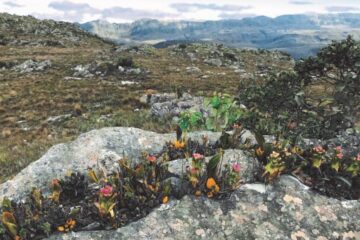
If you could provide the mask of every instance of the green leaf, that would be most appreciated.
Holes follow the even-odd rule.
[[[346,85],[340,85],[336,86],[336,91],[341,92],[345,89]]]
[[[41,227],[44,232],[47,236],[50,236],[51,232],[51,224],[47,222],[45,222]]]
[[[90,168],[89,170],[88,168],[88,176],[92,182],[97,183],[99,182],[99,177],[98,179],[97,175],[94,170]]]
[[[5,197],[3,200],[2,205],[2,207],[4,211],[13,212],[13,206],[12,208],[11,200]]]
[[[198,127],[198,124],[199,126],[203,118],[203,116],[201,112],[195,112],[193,113],[192,114],[190,120],[191,125],[195,126],[193,127]]]
[[[212,157],[207,165],[207,172],[208,178],[211,177],[216,177],[216,171],[221,158],[221,153],[219,153],[217,154]]]
[[[211,131],[215,130],[215,128],[213,119],[209,118],[207,118],[205,123],[206,129]]]
[[[335,161],[331,163],[331,168],[335,170],[337,173],[340,167],[340,162],[339,161]]]
[[[17,225],[15,218],[13,214],[9,212],[3,212],[1,221],[11,236],[15,238],[17,235],[18,234]]]
[[[331,104],[335,101],[334,100],[333,98],[324,98],[324,100],[323,98],[318,106],[320,107],[323,107]]]
[[[219,108],[221,104],[221,100],[220,97],[216,96],[215,95],[212,99],[211,97],[210,104],[213,108],[217,109]]]
[[[255,134],[255,137],[257,142],[259,146],[264,146],[265,142],[265,139],[263,135],[258,132],[253,133]]]
[[[33,188],[31,193],[31,197],[37,209],[41,209],[42,205],[42,198],[43,198],[42,194],[39,189]]]
[[[312,161],[312,166],[318,169],[319,169],[324,161],[322,158],[316,157],[317,158],[313,158]]]

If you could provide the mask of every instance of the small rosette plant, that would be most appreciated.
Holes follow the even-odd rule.
[[[360,154],[359,152],[355,158],[353,158],[353,160],[349,166],[347,167],[346,171],[350,173],[352,176],[353,177],[358,176],[360,173]]]
[[[337,172],[338,172],[341,165],[341,161],[342,161],[344,157],[343,150],[341,146],[339,146],[335,148],[334,156],[332,157],[331,164],[331,168],[335,170]]]
[[[315,168],[320,169],[321,165],[326,162],[326,150],[320,145],[316,145],[312,150],[311,154],[312,156],[310,158],[312,162],[312,166]]]
[[[116,198],[117,194],[115,193],[114,188],[110,185],[105,185],[105,186],[101,188],[98,194],[98,200],[99,201],[95,202],[95,206],[98,208],[100,216],[105,217],[103,218],[110,217],[112,220],[115,216],[115,214],[114,209],[117,203]]]
[[[263,174],[267,179],[269,181],[271,181],[280,175],[285,169],[285,163],[282,158],[279,152],[275,151],[273,151],[268,157],[268,162],[265,167],[265,170]]]
[[[240,182],[240,174],[241,168],[240,163],[234,162],[236,163],[232,163],[231,166],[229,164],[228,174],[226,177],[226,183],[233,189],[237,188]]]
[[[188,170],[188,178],[192,186],[196,193],[199,189],[199,185],[200,179],[203,173],[204,161],[205,160],[204,156],[198,153],[194,153],[192,156],[191,165],[189,169]]]

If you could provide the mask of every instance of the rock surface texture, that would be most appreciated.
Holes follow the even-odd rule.
[[[116,230],[80,232],[51,236],[48,240],[64,240],[87,239],[91,240],[110,239],[229,239],[314,239],[318,240],[333,239],[360,239],[360,201],[343,201],[326,197],[314,192],[294,178],[289,176],[283,176],[270,185],[255,182],[258,171],[260,167],[256,160],[247,155],[241,150],[230,149],[225,151],[224,160],[230,163],[236,161],[241,163],[241,175],[243,179],[243,184],[239,189],[220,200],[214,200],[203,197],[186,196],[179,200],[171,199],[169,203],[156,208],[146,217]],[[53,147],[39,160],[31,164],[11,180],[0,186],[0,198],[9,197],[15,200],[20,200],[35,186],[39,187],[46,192],[50,179],[64,177],[69,170],[84,172],[90,167],[100,168],[106,171],[111,171],[114,167],[118,166],[117,161],[123,156],[127,156],[135,162],[139,160],[143,152],[156,153],[161,151],[165,142],[175,140],[175,134],[159,134],[132,128],[105,128],[99,130],[95,130],[82,135],[74,141],[66,144],[60,144]],[[220,137],[220,133],[202,132],[188,134],[192,139],[200,141],[205,134],[211,142],[215,142]],[[175,175],[180,175],[182,166],[185,160],[175,160],[169,163],[169,170]]]
[[[135,162],[139,160],[144,152],[151,154],[157,153],[161,151],[166,142],[176,139],[175,134],[159,134],[134,128],[104,128],[99,130],[94,130],[84,134],[74,141],[66,144],[60,144],[53,147],[41,158],[31,164],[12,179],[0,185],[0,200],[4,197],[9,197],[18,200],[25,196],[33,187],[38,187],[45,191],[49,189],[48,185],[53,178],[63,178],[69,171],[78,172],[86,172],[89,167],[96,168],[100,168],[110,173],[114,168],[118,167],[118,160],[125,156]],[[194,140],[201,140],[204,135],[208,136],[210,142],[214,142],[220,137],[220,133],[204,132],[197,132],[188,135]]]
[[[192,111],[207,112],[203,97],[195,97],[185,93],[181,97],[177,97],[175,93],[165,93],[163,94],[159,94],[145,95],[141,96],[140,101],[143,103],[149,104],[151,107],[151,114],[155,117],[161,119],[169,119],[179,117],[182,112],[187,111]]]
[[[30,59],[26,61],[21,64],[14,67],[14,70],[21,73],[27,73],[35,71],[43,71],[52,66],[52,64],[50,60],[41,61],[41,62],[34,61]]]
[[[340,201],[322,196],[308,190],[296,180],[288,176],[284,176],[271,186],[266,186],[258,184],[246,184],[232,194],[228,199],[216,201],[205,198],[198,198],[191,196],[187,196],[180,200],[172,200],[169,204],[160,206],[146,217],[138,221],[113,231],[101,231],[72,233],[65,235],[53,235],[49,240],[64,240],[87,239],[97,240],[104,239],[191,239],[287,239],[295,240],[300,239],[315,239],[319,240],[332,239],[360,239],[360,203],[356,201]]]

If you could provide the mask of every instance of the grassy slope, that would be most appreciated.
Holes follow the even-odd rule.
[[[48,47],[29,47],[0,46],[0,61],[16,61],[21,62],[28,59],[44,60],[49,58],[53,63],[53,67],[43,72],[35,73],[21,74],[11,70],[0,71],[0,182],[5,181],[42,155],[52,145],[73,139],[81,133],[89,130],[106,126],[132,126],[160,132],[171,131],[171,123],[160,124],[148,116],[146,107],[139,102],[139,97],[147,89],[154,89],[160,92],[169,92],[180,86],[194,94],[203,94],[208,95],[215,91],[236,93],[241,80],[234,70],[226,67],[211,67],[203,63],[201,58],[193,64],[199,67],[203,72],[210,71],[208,79],[201,79],[201,74],[187,74],[185,68],[191,65],[187,56],[179,54],[175,55],[170,53],[171,49],[161,49],[150,54],[120,53],[120,55],[131,55],[139,67],[151,71],[146,77],[142,77],[141,84],[129,86],[122,86],[119,80],[128,80],[123,76],[117,76],[77,80],[64,80],[65,76],[72,76],[72,68],[77,65],[89,63],[103,54],[110,54],[113,45],[102,42],[95,38],[90,38],[86,43],[79,46],[70,46],[66,48]],[[256,62],[263,62],[267,64],[277,64],[278,70],[285,69],[290,66],[288,62],[282,62],[274,63],[271,55],[260,57],[256,54],[251,52],[242,52],[241,57],[245,63],[245,68],[250,72],[254,70]],[[55,124],[46,123],[46,119],[52,116],[75,113],[74,107],[80,103],[82,116],[71,118],[63,122]],[[99,116],[109,115],[106,121],[99,121]],[[134,112],[134,108],[140,108],[139,112]],[[179,67],[180,71],[172,70]]]

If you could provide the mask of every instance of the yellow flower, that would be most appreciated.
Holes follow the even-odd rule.
[[[213,190],[214,193],[218,193],[220,189],[218,185],[216,184]]]
[[[210,178],[208,179],[206,184],[207,188],[211,190],[216,184],[216,180],[215,182],[214,178]]]
[[[292,148],[291,152],[295,154],[300,154],[300,156],[303,152],[302,149],[296,146]]]
[[[190,176],[189,180],[194,188],[195,188],[199,181],[198,178],[194,177],[195,176]]]
[[[259,157],[263,156],[264,152],[262,148],[260,147],[258,147],[255,151],[257,156]]]
[[[65,230],[66,229],[62,226],[58,226],[60,227],[57,227],[57,230],[60,232],[64,232]]]
[[[176,141],[173,142],[174,147],[177,149],[181,149],[185,147],[185,143],[181,141],[176,140]]]
[[[277,152],[273,151],[270,156],[272,158],[277,158],[281,155]]]
[[[166,195],[164,198],[163,196],[162,203],[164,204],[168,203],[169,199],[168,195],[167,197]]]
[[[198,190],[195,192],[195,196],[199,197],[200,195],[201,197],[201,192],[202,191]]]
[[[155,188],[157,187],[151,184],[149,184],[147,185],[150,190],[154,192],[156,192],[157,189]]]
[[[66,222],[66,225],[71,229],[73,229],[75,227],[76,223],[76,221],[72,219],[68,219]]]
[[[287,155],[287,157],[292,155],[291,152],[287,151],[289,150],[285,148],[284,151],[286,157]]]

